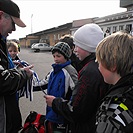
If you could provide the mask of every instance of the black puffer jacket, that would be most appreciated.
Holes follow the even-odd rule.
[[[96,129],[96,133],[133,133],[133,73],[131,73],[121,78],[116,84],[111,86],[106,95],[102,101],[97,113],[96,122],[97,127]]]
[[[81,62],[78,58],[73,52],[70,58],[71,62],[71,64],[77,71],[78,72],[81,70],[82,66],[80,62]]]
[[[105,89],[109,85],[105,84],[105,83],[101,74],[98,69],[98,65],[95,61],[95,56],[96,55],[92,54],[86,58],[81,62],[83,67],[79,73],[79,77],[78,82],[73,92],[72,100],[71,104],[72,106],[66,101],[61,100],[63,99],[57,98],[53,100],[52,106],[54,111],[64,116],[68,122],[69,122],[72,133],[94,133],[95,131],[95,116],[97,108],[99,104],[100,99],[103,98],[104,95],[106,90]]]
[[[21,128],[21,124],[22,120],[21,121],[21,116],[18,104],[16,98],[16,91],[21,88],[25,83],[28,77],[23,69],[19,71],[15,69],[7,69],[9,68],[8,64],[9,65],[7,54],[6,42],[5,41],[0,34],[0,133],[17,133],[20,128]]]

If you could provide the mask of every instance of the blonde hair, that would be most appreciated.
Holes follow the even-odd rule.
[[[18,44],[17,43],[13,41],[9,41],[8,43],[7,41],[7,48],[8,50],[11,46],[12,47],[18,52],[19,52],[18,49]]]
[[[133,37],[130,35],[126,33],[118,32],[119,33],[115,33],[103,39],[99,44],[96,49],[96,60],[102,64],[106,69],[111,70],[111,68],[116,67],[116,70],[119,75],[120,73],[120,76],[123,76],[133,72]]]

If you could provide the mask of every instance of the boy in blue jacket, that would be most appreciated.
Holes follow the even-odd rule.
[[[34,83],[34,91],[36,88],[36,90],[40,88],[40,85],[42,89],[46,89],[47,87],[47,94],[49,95],[53,95],[53,96],[62,98],[68,100],[70,100],[71,96],[71,93],[74,88],[76,83],[77,83],[78,78],[76,69],[71,65],[71,61],[69,59],[71,55],[71,49],[67,43],[63,42],[59,42],[53,47],[52,52],[52,53],[54,60],[54,62],[56,63],[52,64],[52,69],[46,77],[42,80]],[[47,124],[51,126],[53,131],[53,132],[64,133],[66,132],[66,128],[65,126],[64,119],[61,115],[57,115],[53,110],[51,107],[47,106],[46,113]]]

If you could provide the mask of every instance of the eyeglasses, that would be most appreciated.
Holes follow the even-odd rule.
[[[13,28],[15,28],[15,24],[11,16],[8,14],[4,12],[3,13],[4,17],[6,18],[10,18],[11,19]]]
[[[15,28],[15,24],[11,16],[10,16],[12,23],[13,28]]]

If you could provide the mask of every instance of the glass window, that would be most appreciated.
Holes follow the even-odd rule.
[[[119,30],[124,30],[124,25],[120,25],[119,28]]]

